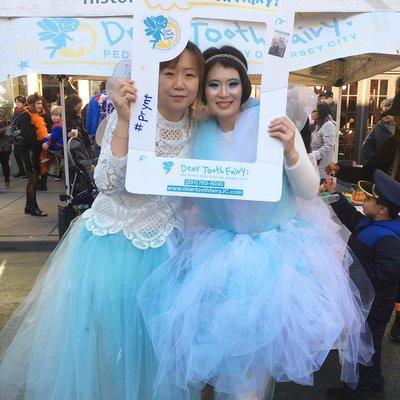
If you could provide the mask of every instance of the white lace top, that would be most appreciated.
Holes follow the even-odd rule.
[[[111,145],[111,139],[117,123],[117,115],[115,111],[110,117],[104,134],[101,153],[94,174],[96,184],[100,191],[91,208],[82,215],[86,220],[86,226],[93,234],[101,236],[122,231],[127,238],[139,249],[156,248],[162,246],[174,228],[182,230],[183,221],[182,214],[182,199],[178,197],[133,194],[126,191],[125,186],[125,180],[127,161],[127,157],[116,157],[112,154]],[[179,122],[171,122],[166,120],[158,113],[157,124],[156,155],[162,156],[185,157],[189,155],[191,137],[193,133],[193,128],[187,115]]]

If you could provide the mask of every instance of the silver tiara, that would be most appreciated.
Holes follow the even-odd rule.
[[[217,54],[212,56],[205,61],[205,64],[207,64],[215,59],[220,58],[229,58],[235,61],[242,66],[245,71],[247,72],[247,68],[243,62],[237,57],[230,54]]]

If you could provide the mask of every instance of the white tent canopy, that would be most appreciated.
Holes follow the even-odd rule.
[[[362,80],[396,68],[400,65],[400,56],[395,55],[374,54],[371,53],[347,57],[325,62],[325,63],[300,70],[291,72],[290,77],[291,83],[295,83],[302,84],[307,86],[324,85],[342,86],[342,85]]]

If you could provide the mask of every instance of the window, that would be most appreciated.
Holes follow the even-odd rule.
[[[28,95],[27,76],[22,76],[14,78],[13,79],[13,90],[14,96],[21,95],[27,97]]]
[[[357,106],[358,82],[356,82],[341,87],[342,92],[341,113],[339,140],[339,154],[338,156],[339,160],[354,160],[356,157],[355,150],[355,146],[357,130]]]
[[[388,90],[388,80],[384,79],[380,80],[376,79],[372,79],[370,82],[370,89],[369,96],[368,109],[367,130],[369,131],[378,121],[380,117],[382,111],[380,105],[383,100],[387,98]]]

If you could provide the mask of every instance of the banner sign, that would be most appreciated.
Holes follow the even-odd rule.
[[[236,199],[241,200],[278,201],[281,197],[282,179],[283,149],[280,141],[272,138],[268,135],[268,125],[271,120],[286,113],[287,88],[289,71],[288,64],[290,41],[294,20],[294,14],[289,5],[290,0],[268,1],[261,3],[222,3],[217,0],[201,0],[179,1],[179,8],[173,0],[155,0],[150,4],[145,0],[135,3],[133,54],[140,54],[140,57],[132,57],[132,72],[138,92],[137,100],[132,108],[126,184],[127,190],[134,193],[181,196]],[[260,104],[260,120],[258,130],[258,142],[256,161],[251,163],[211,160],[198,160],[186,158],[157,157],[156,152],[156,128],[159,70],[159,63],[165,61],[174,59],[183,51],[192,32],[191,22],[193,18],[208,18],[217,15],[222,15],[221,24],[226,20],[264,23],[264,47],[262,51],[263,57],[261,65],[262,81]]]
[[[331,60],[360,54],[375,53],[393,55],[399,54],[400,44],[400,13],[392,12],[371,12],[359,14],[315,14],[308,16],[299,16],[296,20],[293,38],[291,57],[291,71],[302,69]]]
[[[65,16],[69,17],[74,16],[78,17],[89,16],[114,16],[131,15],[135,9],[138,0],[65,0],[56,2],[48,0],[35,0],[25,1],[0,0],[0,16],[13,17],[34,17]],[[359,12],[382,11],[400,11],[400,0],[298,0],[293,2],[293,6],[296,12],[314,12],[318,13],[329,12]],[[220,0],[221,3],[228,3],[243,4],[247,3],[258,4],[271,3],[271,0]],[[150,3],[158,4],[155,0]],[[180,1],[175,1],[179,5]]]
[[[1,47],[0,68],[0,81],[5,80],[8,75],[17,76],[29,73],[104,76],[110,76],[119,61],[132,58],[132,43],[134,35],[132,19],[127,17],[111,18],[34,18],[0,19],[0,37],[8,38]],[[373,12],[360,14],[328,14],[296,15],[289,69],[293,71],[316,65],[332,59],[367,53],[397,54],[400,47],[400,13],[384,13]],[[262,57],[266,42],[263,30],[263,24],[256,23],[195,18],[190,24],[190,39],[203,50],[212,46],[221,46],[227,44],[240,48],[248,60],[250,73],[257,74],[261,73]]]

